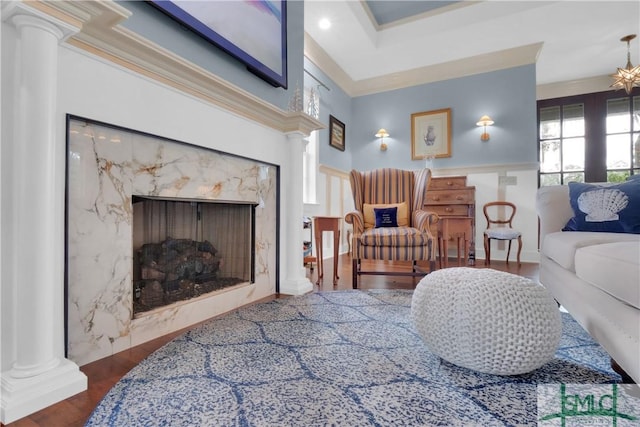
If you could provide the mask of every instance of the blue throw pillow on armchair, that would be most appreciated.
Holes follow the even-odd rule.
[[[398,227],[397,218],[397,207],[392,207],[390,208],[374,208],[375,218],[375,228],[386,227]]]
[[[569,187],[570,203],[575,216],[569,220],[562,231],[586,231],[627,233],[640,234],[640,180],[635,179],[614,185],[602,185],[570,182]]]

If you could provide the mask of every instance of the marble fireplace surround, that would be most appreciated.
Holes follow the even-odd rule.
[[[246,299],[274,294],[278,271],[276,267],[277,239],[278,167],[258,161],[234,156],[195,146],[70,116],[68,120],[67,239],[67,356],[80,366],[233,309]],[[255,203],[255,283],[248,282],[133,317],[132,262],[132,195],[166,198],[178,198]]]

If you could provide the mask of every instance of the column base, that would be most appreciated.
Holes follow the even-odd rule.
[[[311,292],[313,289],[313,284],[308,278],[304,277],[299,279],[287,279],[280,282],[280,288],[279,292],[282,294],[291,295],[300,295]]]
[[[5,425],[72,396],[87,389],[87,377],[79,369],[75,363],[67,359],[62,359],[59,365],[52,369],[39,375],[27,378],[15,378],[11,376],[11,371],[2,372],[1,379],[0,421]]]

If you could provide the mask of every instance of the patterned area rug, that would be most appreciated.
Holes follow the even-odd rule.
[[[563,313],[563,337],[554,360],[528,374],[506,377],[479,373],[455,366],[430,353],[412,326],[410,318],[411,290],[328,291],[276,300],[239,309],[223,317],[209,321],[170,342],[144,360],[111,389],[89,418],[87,426],[335,426],[537,425],[536,384],[583,383],[595,384],[617,382],[620,377],[609,368],[609,357],[569,315]]]

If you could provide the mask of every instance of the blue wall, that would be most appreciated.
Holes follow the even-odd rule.
[[[503,163],[537,162],[536,123],[535,64],[353,98],[348,95],[317,67],[304,57],[304,1],[291,1],[287,2],[288,22],[288,57],[289,89],[275,88],[248,71],[243,64],[191,32],[185,29],[145,2],[118,0],[120,4],[134,13],[123,25],[175,53],[249,92],[282,109],[286,110],[296,87],[315,86],[315,81],[303,72],[305,68],[332,89],[320,88],[320,121],[328,127],[319,132],[319,163],[345,171],[353,168],[362,170],[390,166],[411,169],[424,167],[424,160],[411,160],[411,114],[445,108],[452,109],[452,157],[433,160],[436,168],[475,166]],[[346,151],[342,152],[328,145],[329,114],[346,124]],[[480,142],[481,129],[474,125],[485,113],[495,119],[495,125],[489,128],[491,139],[487,142]],[[389,150],[381,153],[375,133],[382,126],[392,135],[385,139]]]
[[[287,11],[288,89],[276,88],[248,71],[242,63],[194,33],[184,28],[148,3],[140,1],[125,1],[117,0],[120,4],[132,12],[132,16],[121,25],[135,32],[203,68],[272,104],[282,109],[287,110],[289,100],[295,90],[296,82],[302,87],[303,77],[304,33],[304,1],[287,1]]]
[[[317,89],[320,96],[320,115],[319,120],[327,127],[319,131],[319,163],[327,165],[342,170],[349,171],[352,167],[352,153],[353,151],[355,130],[352,118],[352,107],[353,99],[338,86],[313,63],[304,57],[304,68],[330,88],[329,91],[322,87]],[[345,151],[343,152],[329,145],[329,116],[332,115],[345,124],[346,135],[345,140]],[[311,77],[305,73],[304,87],[315,87],[319,84]]]
[[[434,166],[443,168],[537,161],[536,101],[535,68],[534,64],[519,67],[358,97],[352,100],[352,121],[346,124],[353,129],[350,146],[353,168],[363,170],[390,166],[411,169],[416,169],[424,166],[424,160],[411,160],[411,113],[451,108],[452,132],[452,157],[434,159]],[[485,143],[480,140],[482,129],[476,126],[476,122],[485,114],[490,116],[496,123],[487,129],[492,138]],[[379,139],[374,136],[378,128],[385,128],[391,136],[385,140],[389,149],[385,152],[379,151]],[[332,159],[321,157],[319,162],[331,164]]]

